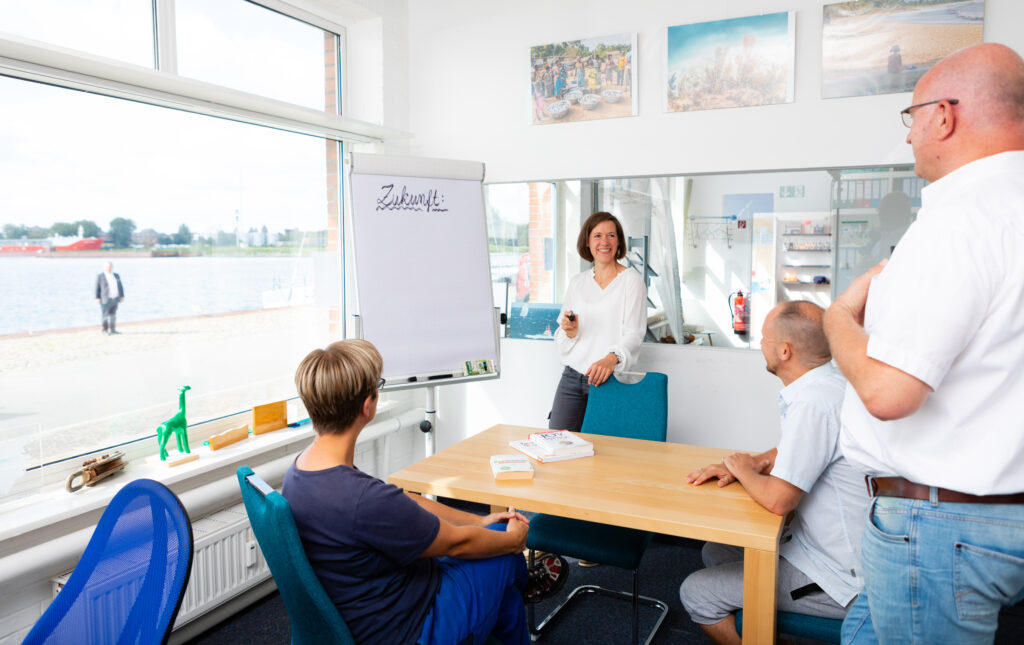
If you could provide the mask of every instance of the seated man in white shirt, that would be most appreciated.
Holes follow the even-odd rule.
[[[721,487],[738,480],[755,501],[779,516],[797,511],[781,544],[777,578],[778,610],[842,619],[863,585],[859,572],[861,535],[868,498],[862,474],[852,468],[839,449],[840,410],[847,382],[833,363],[822,326],[823,309],[808,301],[782,302],[769,313],[763,324],[761,346],[768,371],[778,376],[785,386],[779,396],[781,435],[778,446],[757,456],[739,452],[687,475],[687,481],[699,485],[715,477]],[[705,568],[688,576],[680,587],[680,599],[691,617],[717,643],[740,643],[733,615],[743,604],[743,549],[708,542],[702,552]]]

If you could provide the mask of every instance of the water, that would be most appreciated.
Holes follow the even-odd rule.
[[[220,313],[263,308],[263,292],[313,285],[313,259],[305,257],[281,257],[222,257],[112,258],[115,273],[120,274],[125,291],[125,300],[117,311],[118,323]],[[100,308],[95,299],[96,275],[102,271],[103,258],[43,257],[0,257],[0,335],[87,326],[100,325]]]

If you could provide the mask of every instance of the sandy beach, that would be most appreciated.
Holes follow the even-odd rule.
[[[307,352],[330,341],[329,310],[309,306],[119,324],[120,335],[106,336],[96,327],[38,333],[0,336],[0,440],[17,442],[25,459],[51,461],[97,447],[153,434],[157,426],[177,411],[177,386],[189,384],[192,388],[187,397],[187,412],[190,423],[294,395],[292,377],[296,365]]]
[[[866,74],[885,73],[891,46],[899,45],[903,66],[929,67],[950,52],[982,41],[983,24],[957,25],[944,25],[892,22],[863,18],[846,18],[835,20],[824,28],[823,76],[826,80]]]

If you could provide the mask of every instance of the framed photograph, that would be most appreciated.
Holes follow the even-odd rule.
[[[632,33],[575,40],[530,47],[530,86],[531,90],[530,123],[536,125],[635,116],[637,112],[636,80],[636,34]]]
[[[670,27],[667,31],[667,112],[678,112],[784,103],[792,102],[794,97],[795,15],[792,11]]]
[[[912,91],[918,79],[939,60],[957,50],[983,41],[984,0],[935,1],[915,0],[860,0],[855,2],[843,2],[824,6],[822,45],[822,98],[832,98]]]

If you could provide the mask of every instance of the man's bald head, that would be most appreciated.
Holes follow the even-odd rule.
[[[917,98],[917,92],[922,89],[934,98],[945,97],[955,97],[960,99],[963,105],[959,108],[964,114],[984,123],[993,122],[1003,124],[1008,121],[1024,124],[1024,59],[1009,47],[996,43],[983,43],[955,52],[938,63],[921,78],[915,89],[915,103]]]
[[[956,98],[958,104],[938,103],[917,108],[908,142],[912,143],[919,175],[933,181],[972,161],[1001,152],[1024,149],[1024,61],[1013,49],[997,43],[984,43],[957,51],[935,65],[916,83],[913,104]]]
[[[809,301],[789,301],[780,304],[773,309],[766,318],[765,325],[766,331],[778,341],[789,343],[798,362],[810,370],[831,360],[830,348],[823,327],[824,310],[819,306]]]

